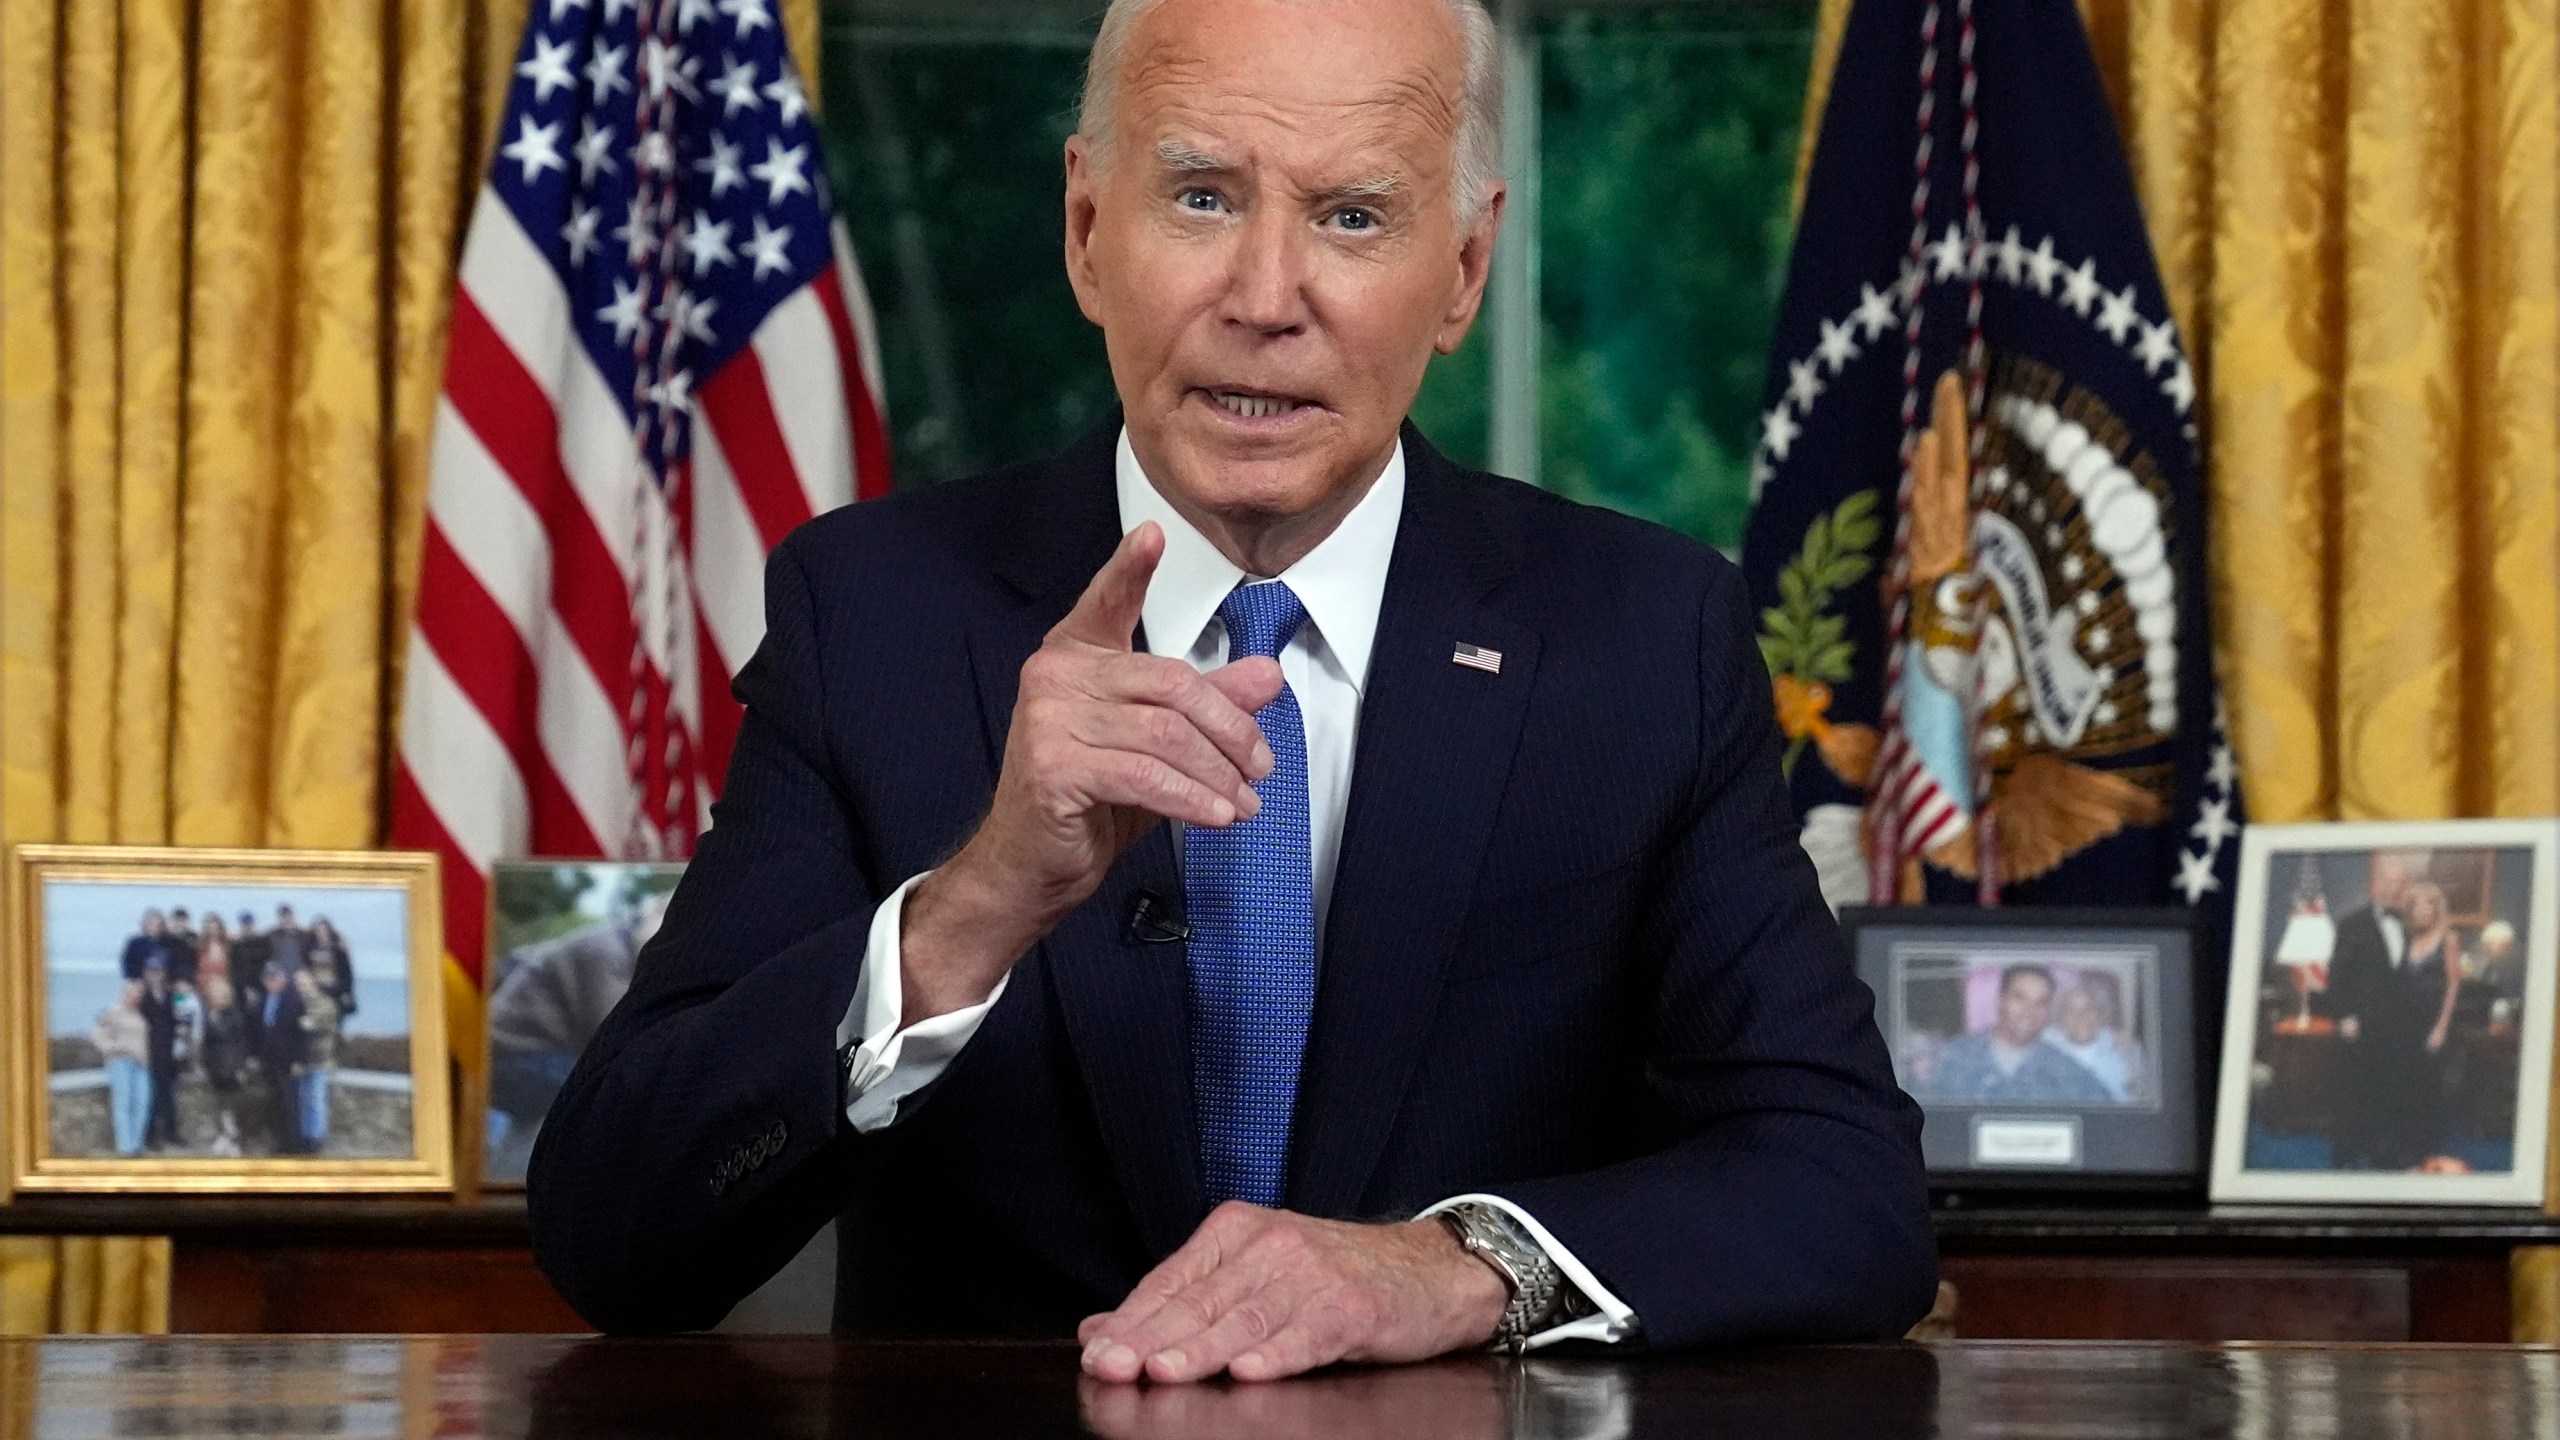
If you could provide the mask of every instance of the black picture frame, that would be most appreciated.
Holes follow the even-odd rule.
[[[1896,1078],[1924,1109],[1923,1149],[1932,1188],[1939,1192],[2112,1192],[2154,1194],[2201,1191],[2206,1170],[2208,1122],[2199,1025],[2204,948],[2193,913],[2184,909],[1853,907],[1839,913],[1860,977],[1876,995],[1876,1019],[1894,1059]],[[1995,1016],[2012,968],[2042,967],[2047,1014],[2068,1000],[2082,1024],[2114,999],[2112,1030],[2131,1046],[2100,1037],[2077,1048],[2096,1068],[2065,1053],[2071,1039],[2053,1018],[2046,1032],[2066,1072],[2039,1055],[2034,1068],[1983,1079],[2007,1095],[1967,1099],[1944,1088],[1970,1085],[1990,1042],[1981,1016],[1986,985]],[[2031,998],[2037,988],[2022,978],[2018,994]],[[2071,988],[2085,991],[2086,1007],[2066,994]]]

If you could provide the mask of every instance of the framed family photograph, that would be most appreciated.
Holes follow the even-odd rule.
[[[495,862],[491,890],[490,958],[485,968],[487,1041],[486,1100],[479,1179],[492,1189],[522,1186],[532,1147],[554,1099],[590,1038],[629,987],[638,952],[654,934],[684,867],[678,863],[526,859]]]
[[[2552,1065],[2555,932],[2554,821],[2473,821],[2249,827],[2244,833],[2212,1173],[2215,1200],[2531,1205],[2542,1202]]]
[[[1945,1188],[2184,1188],[2196,1183],[2201,1158],[2192,920],[2179,910],[1962,910],[1910,907],[1851,909],[1842,914],[1862,978],[1877,995],[1879,1022],[1892,1053],[1898,1082],[1924,1107],[1923,1151],[1933,1183]]]
[[[19,846],[7,870],[5,972],[8,1171],[16,1191],[372,1192],[450,1190],[454,1180],[436,861],[431,854]]]

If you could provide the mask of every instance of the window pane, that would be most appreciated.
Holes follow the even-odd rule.
[[[1815,6],[1774,0],[1727,0],[1654,8],[1598,4],[1562,9],[1540,23],[1542,309],[1540,482],[1565,494],[1640,514],[1728,549],[1738,546],[1747,503],[1762,377],[1791,235],[1790,195]]]
[[[1090,30],[1082,7],[1007,6],[992,10],[829,3],[823,33],[824,115],[832,179],[878,315],[896,478],[901,487],[927,483],[1053,452],[1094,422],[1115,401],[1100,335],[1079,312],[1062,269],[1061,148],[1072,124]]]

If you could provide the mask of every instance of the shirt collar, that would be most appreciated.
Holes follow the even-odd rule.
[[[1278,578],[1287,582],[1355,688],[1364,689],[1387,574],[1402,513],[1406,468],[1400,440],[1368,492],[1316,547]],[[1116,467],[1118,505],[1124,534],[1146,520],[1155,520],[1166,534],[1166,546],[1141,611],[1150,649],[1178,657],[1193,648],[1215,616],[1220,603],[1246,576],[1165,499],[1141,468],[1124,428],[1118,441]]]

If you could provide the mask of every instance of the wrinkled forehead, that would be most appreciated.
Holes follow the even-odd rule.
[[[1166,141],[1248,140],[1258,131],[1282,134],[1312,150],[1375,149],[1395,152],[1409,160],[1446,162],[1461,120],[1464,90],[1463,41],[1447,0],[1161,0],[1138,19],[1120,75],[1118,113],[1124,144],[1150,152]]]

